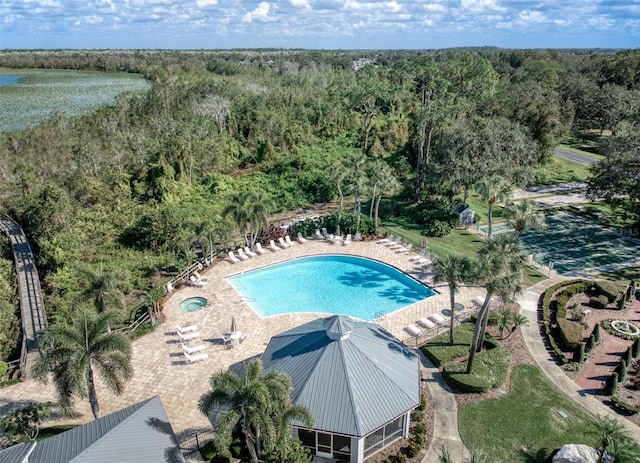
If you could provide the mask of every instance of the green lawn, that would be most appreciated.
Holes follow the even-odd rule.
[[[589,166],[581,164],[568,160],[554,157],[551,161],[543,166],[538,167],[534,169],[534,178],[533,185],[549,185],[574,182],[577,181],[584,181],[589,177],[590,173]]]
[[[400,236],[404,239],[410,242],[415,246],[419,246],[426,243],[428,249],[433,256],[443,257],[451,253],[459,253],[475,258],[483,243],[482,238],[474,234],[471,230],[455,229],[448,235],[444,237],[426,237],[421,234],[421,227],[413,223],[402,217],[385,218],[381,227],[381,231],[391,234],[395,236]],[[525,288],[533,285],[547,278],[545,274],[539,272],[531,267],[525,266],[523,273],[523,284]]]
[[[605,156],[587,151],[575,148],[571,146],[563,144],[562,143],[559,147],[559,148],[576,153],[580,154],[584,156],[589,157],[593,159],[600,160],[604,158]]]
[[[589,434],[593,429],[593,423],[589,416],[578,407],[561,391],[551,384],[537,367],[526,365],[518,365],[512,370],[511,391],[504,396],[464,405],[459,410],[459,428],[462,439],[468,448],[481,451],[488,457],[488,461],[522,463],[537,461],[534,456],[544,449],[552,450],[568,443],[579,443],[595,446],[597,441]]]

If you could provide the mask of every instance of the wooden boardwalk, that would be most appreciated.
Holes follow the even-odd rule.
[[[40,282],[37,270],[29,243],[21,227],[7,215],[0,216],[0,228],[8,235],[12,248],[17,276],[17,280],[21,314],[23,338],[20,366],[23,378],[28,379],[30,375],[31,367],[39,356],[37,341],[38,334],[47,327],[47,322]]]

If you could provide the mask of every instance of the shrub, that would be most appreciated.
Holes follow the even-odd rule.
[[[600,330],[600,324],[598,323],[597,322],[593,329],[592,334],[596,343],[598,343],[600,340],[600,335],[601,337]]]
[[[578,349],[580,344],[582,344],[583,336],[582,337],[583,328],[582,324],[576,321],[564,319],[558,319],[557,321],[560,338],[566,349],[570,350],[574,350]]]
[[[413,411],[411,417],[414,422],[423,422],[424,420],[424,414],[423,412],[416,409],[416,410]]]
[[[636,413],[640,412],[640,405],[633,405],[624,401],[624,400],[614,395],[611,396],[611,401],[619,408],[629,413],[635,414]]]
[[[424,411],[426,407],[426,400],[424,396],[421,396],[420,400],[420,404],[417,409],[421,411]]]
[[[417,436],[419,434],[424,435],[426,431],[426,425],[423,423],[425,422],[420,422],[416,423],[414,430]]]
[[[597,292],[607,298],[607,303],[611,303],[615,302],[620,299],[626,291],[625,287],[619,283],[611,281],[605,280],[599,280],[593,282],[593,286]]]
[[[621,382],[625,379],[627,370],[627,364],[626,362],[623,358],[618,364],[616,371],[618,374],[618,378]]]
[[[413,439],[413,443],[420,448],[421,448],[425,441],[425,439],[424,434],[416,434]]]
[[[586,351],[591,351],[596,345],[595,336],[592,334],[591,334],[588,339],[585,347],[586,349]]]
[[[636,358],[640,355],[640,338],[636,338],[633,344],[632,345],[632,355],[635,359]]]
[[[607,382],[606,393],[608,395],[614,396],[617,391],[618,383],[618,373],[614,371]]]
[[[0,378],[4,377],[8,370],[8,366],[6,362],[2,361],[0,361]]]
[[[609,301],[607,297],[603,295],[600,295],[595,297],[591,297],[589,303],[590,305],[596,308],[603,309],[608,305]]]
[[[442,237],[446,236],[451,233],[452,227],[448,223],[441,221],[437,220],[426,226],[422,233],[423,235],[433,237]]]
[[[577,348],[576,357],[576,362],[581,364],[582,363],[584,362],[585,358],[585,347],[583,343],[580,343],[578,350]]]
[[[564,366],[564,368],[566,371],[575,372],[579,371],[581,369],[581,365],[578,363],[573,361],[568,363]]]
[[[629,346],[623,355],[622,358],[626,363],[628,365],[632,365],[633,361],[632,348],[632,346]]]

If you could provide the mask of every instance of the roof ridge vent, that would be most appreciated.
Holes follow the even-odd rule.
[[[330,339],[335,341],[347,339],[353,330],[353,321],[350,317],[337,315],[335,315],[326,319],[323,324],[327,335]]]

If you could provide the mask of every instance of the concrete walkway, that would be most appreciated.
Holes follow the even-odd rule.
[[[530,324],[521,326],[524,339],[531,354],[540,368],[548,378],[552,382],[574,402],[595,417],[606,416],[617,421],[624,426],[635,440],[640,442],[640,428],[627,420],[620,417],[612,410],[590,394],[586,393],[572,380],[568,377],[558,365],[551,352],[546,349],[540,334],[540,328],[537,315],[538,301],[540,294],[546,289],[561,280],[557,277],[538,283],[526,291],[520,301],[521,308],[520,313],[528,318]]]

